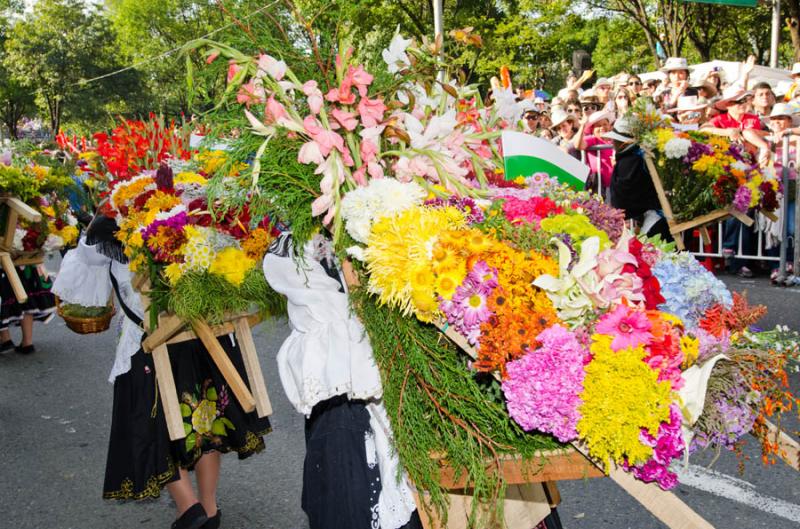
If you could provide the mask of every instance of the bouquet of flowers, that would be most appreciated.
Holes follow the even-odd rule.
[[[637,129],[639,142],[652,153],[675,216],[678,221],[688,220],[720,208],[732,207],[743,213],[754,208],[770,213],[779,207],[780,181],[770,169],[762,169],[741,144],[733,143],[727,138],[698,131],[682,132],[674,130],[668,122],[655,121],[648,117],[647,110],[640,105],[632,111],[638,123]]]
[[[432,453],[444,454],[454,468],[468,473],[476,499],[488,504],[496,501],[504,482],[486,463],[510,452],[529,458],[539,451],[578,442],[606,469],[615,464],[667,490],[678,482],[670,465],[694,445],[685,439],[719,432],[718,422],[701,422],[705,402],[692,401],[686,388],[730,386],[716,382],[736,378],[777,392],[788,353],[775,351],[776,363],[764,364],[756,382],[749,355],[734,353],[753,347],[744,339],[752,314],[743,319],[726,316],[737,307],[728,290],[707,271],[700,272],[663,241],[637,237],[626,230],[623,214],[586,193],[573,191],[542,174],[502,183],[500,129],[517,126],[524,106],[512,93],[497,90],[490,108],[483,107],[475,87],[436,80],[442,57],[437,42],[417,46],[397,34],[383,54],[384,68],[368,72],[347,46],[341,47],[329,72],[312,37],[317,78],[302,79],[282,60],[263,52],[254,58],[220,44],[206,42],[210,61],[223,54],[229,58],[228,91],[243,106],[241,118],[224,117],[229,128],[244,123],[249,126],[232,147],[231,157],[243,161],[256,154],[236,178],[216,176],[208,186],[257,219],[267,211],[287,222],[299,247],[320,227],[328,227],[340,258],[350,258],[361,286],[351,285],[351,302],[367,331],[383,378],[383,399],[394,427],[394,444],[414,484],[430,493],[431,502],[442,509],[447,501]],[[767,393],[725,396],[759,415],[771,406]],[[708,361],[727,366],[725,371],[701,369]],[[763,349],[773,349],[774,340],[764,335]],[[796,399],[784,391],[784,410]],[[720,343],[725,342],[727,360],[720,359]],[[724,328],[718,336],[705,328]]]
[[[246,210],[236,212],[216,210],[217,215],[212,214],[206,196],[207,177],[203,174],[189,170],[174,173],[170,165],[164,164],[155,171],[145,171],[129,179],[118,180],[112,185],[105,211],[115,217],[120,228],[116,236],[122,243],[132,271],[150,280],[150,321],[154,328],[159,312],[167,310],[189,321],[203,319],[213,323],[220,321],[226,314],[248,310],[254,305],[265,311],[280,310],[281,305],[267,285],[259,265],[274,235],[269,218],[254,221]]]

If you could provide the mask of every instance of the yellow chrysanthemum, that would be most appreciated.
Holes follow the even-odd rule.
[[[438,236],[445,230],[461,228],[464,223],[463,214],[454,208],[430,208],[419,206],[407,209],[395,215],[383,217],[373,225],[365,254],[365,258],[370,275],[369,286],[370,291],[379,295],[379,299],[383,303],[398,307],[406,314],[413,312],[425,312],[429,310],[427,302],[420,303],[426,307],[417,307],[412,297],[412,273],[420,266],[431,267],[431,261]]]
[[[229,247],[217,253],[209,268],[209,272],[220,276],[235,286],[240,286],[246,275],[255,265],[255,261],[247,256],[243,251],[237,248]]]
[[[202,186],[207,185],[207,179],[201,175],[193,172],[181,172],[176,175],[174,180],[175,184],[181,184],[185,185],[192,184],[196,184]]]
[[[435,284],[435,289],[436,293],[445,299],[450,300],[455,292],[457,287],[463,282],[464,276],[461,274],[454,271],[448,271],[437,276]]]
[[[147,259],[144,254],[140,254],[135,257],[129,261],[129,268],[131,272],[136,273],[142,271],[144,271],[147,265]]]
[[[645,462],[652,454],[652,448],[643,444],[640,438],[641,430],[645,429],[653,436],[657,435],[660,423],[669,420],[672,398],[671,387],[668,381],[658,382],[658,372],[649,367],[643,360],[647,353],[642,346],[614,351],[610,347],[613,336],[593,335],[590,348],[594,359],[585,367],[586,375],[579,410],[581,417],[577,425],[579,435],[587,444],[590,454],[603,464],[607,472],[611,461],[621,464],[626,460],[633,465]]]
[[[182,276],[183,274],[181,267],[179,263],[171,263],[165,267],[164,272],[170,284],[174,286]]]

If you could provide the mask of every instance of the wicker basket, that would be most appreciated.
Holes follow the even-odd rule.
[[[113,299],[109,301],[109,310],[105,315],[94,317],[77,317],[64,314],[59,298],[56,298],[57,310],[58,315],[64,320],[68,328],[74,332],[80,334],[90,334],[99,333],[109,329],[111,321],[116,312],[113,302]]]

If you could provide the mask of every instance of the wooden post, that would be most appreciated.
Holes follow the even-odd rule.
[[[159,345],[169,340],[185,326],[185,322],[173,314],[166,316],[160,316],[158,326],[142,343],[142,347],[145,352],[151,352]]]
[[[28,296],[20,280],[16,269],[12,259],[8,252],[2,252],[0,255],[0,264],[8,279],[15,297],[18,303],[24,303],[28,300]]]
[[[18,212],[14,209],[8,207],[8,212],[6,229],[3,240],[3,245],[6,251],[11,251],[13,248],[13,243],[16,231],[16,227],[19,216]]]
[[[259,417],[264,417],[272,414],[272,409],[254,342],[249,322],[247,317],[241,317],[234,321],[235,335],[240,348],[248,378],[249,385],[252,390],[255,401],[256,408]]]
[[[177,390],[175,384],[166,343],[162,343],[155,348],[152,353],[156,372],[156,376],[160,397],[169,434],[172,441],[186,437],[180,410],[180,406],[177,397]]]
[[[253,396],[228,356],[217,340],[217,338],[206,323],[201,321],[191,323],[194,331],[202,342],[230,387],[243,409],[247,413],[252,412],[255,408],[255,401]]]

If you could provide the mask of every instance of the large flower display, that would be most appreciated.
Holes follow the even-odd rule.
[[[786,346],[786,336],[749,330],[757,313],[686,254],[677,254],[670,244],[629,232],[622,214],[587,192],[573,190],[542,174],[505,182],[499,130],[517,127],[525,105],[509,91],[497,90],[486,107],[476,87],[442,79],[437,72],[446,60],[436,43],[416,44],[397,35],[382,56],[386,64],[372,73],[354,59],[359,55],[345,44],[328,64],[316,48],[309,64],[288,65],[275,52],[249,56],[223,45],[203,42],[210,60],[228,57],[228,93],[242,106],[239,118],[223,115],[227,128],[246,127],[231,149],[250,164],[236,176],[214,177],[209,200],[224,196],[257,219],[269,212],[291,230],[297,248],[321,229],[329,233],[339,256],[354,272],[349,291],[353,308],[365,325],[384,382],[384,401],[393,424],[395,446],[413,482],[429,492],[432,504],[443,508],[447,495],[438,480],[440,467],[431,454],[442,454],[453,467],[467,473],[476,499],[493,503],[504,484],[492,469],[504,453],[530,458],[540,450],[572,443],[582,446],[605,470],[615,466],[668,490],[677,484],[673,464],[688,452],[706,447],[729,448],[745,433],[757,433],[769,452],[774,446],[762,426],[768,416],[797,402],[786,386],[784,369],[797,350]],[[156,234],[186,229],[193,213],[169,201],[132,235],[143,249]],[[721,145],[707,156],[731,156],[716,167],[722,172],[745,171],[743,185],[755,193],[759,176],[740,165],[730,145]],[[166,265],[178,278],[191,265],[184,250],[180,261]],[[692,146],[672,141],[669,156],[690,156]],[[749,203],[767,207],[762,189]],[[755,339],[770,360],[755,352]]]

